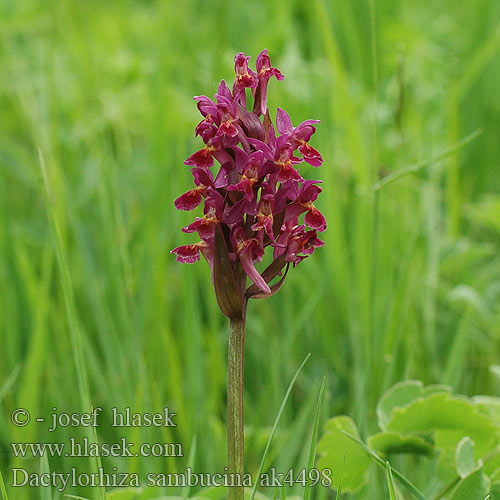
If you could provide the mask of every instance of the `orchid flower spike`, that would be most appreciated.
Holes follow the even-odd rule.
[[[256,58],[256,72],[249,67],[250,58],[240,51],[235,57],[235,80],[231,90],[223,79],[213,100],[206,96],[194,97],[203,118],[194,131],[203,139],[204,146],[188,158],[184,164],[191,166],[195,186],[174,201],[178,210],[193,210],[203,203],[203,215],[182,229],[187,233],[197,233],[200,241],[177,247],[171,251],[181,263],[194,263],[203,256],[211,268],[214,287],[220,308],[230,318],[240,315],[245,309],[248,298],[265,298],[277,292],[284,282],[290,263],[294,267],[324,244],[317,234],[327,228],[325,217],[314,204],[322,190],[319,180],[304,180],[297,167],[307,164],[318,168],[323,162],[322,156],[309,142],[316,130],[317,120],[306,120],[294,128],[288,114],[280,107],[276,112],[276,128],[272,123],[267,104],[268,83],[273,76],[280,81],[285,77],[272,64],[265,48]],[[273,261],[261,272],[257,268],[269,248]],[[251,106],[247,106],[247,87],[254,100]],[[218,171],[213,167],[218,162]]]

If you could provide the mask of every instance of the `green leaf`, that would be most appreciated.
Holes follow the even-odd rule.
[[[500,482],[496,482],[491,485],[490,492],[490,500],[500,500]]]
[[[493,482],[500,481],[500,476],[497,480],[496,474],[500,471],[500,447],[498,447],[490,453],[487,457],[483,457],[484,459],[484,469],[486,474],[489,475]]]
[[[345,456],[345,465],[343,470],[342,485],[343,492],[352,492],[357,490],[362,487],[365,481],[365,475],[368,468],[371,464],[371,460],[365,450],[358,444],[345,435],[342,430],[356,437],[359,437],[358,429],[352,419],[346,416],[339,416],[328,420],[325,426],[326,432],[318,444],[318,451],[321,457],[318,463],[318,468],[323,469],[328,468],[332,470],[333,476],[332,488],[339,489],[342,469]]]
[[[375,434],[369,437],[368,442],[369,446],[379,453],[387,454],[394,453],[406,453],[430,456],[434,455],[434,448],[433,443],[421,436],[417,435],[407,435],[392,431],[388,431]]]
[[[476,444],[479,456],[493,448],[497,429],[491,418],[486,415],[467,398],[455,396],[445,393],[437,393],[425,398],[419,399],[404,408],[396,408],[393,412],[392,418],[387,424],[387,430],[395,431],[404,434],[434,432],[436,448],[454,449],[460,440],[465,436],[469,436]]]
[[[452,393],[452,389],[453,388],[448,385],[442,384],[432,384],[434,385],[429,385],[424,387],[422,390],[422,396],[425,397],[429,396],[433,394],[443,393],[447,393],[451,394]]]
[[[449,500],[484,500],[489,492],[490,486],[489,478],[485,474],[482,467],[480,467],[464,478],[461,479],[450,495]]]
[[[475,396],[471,399],[478,408],[482,412],[492,418],[492,420],[500,426],[500,398],[489,396]]]
[[[476,466],[474,458],[474,442],[468,437],[464,437],[457,446],[455,457],[456,463],[456,467],[458,475],[463,479],[470,474],[475,470]]]
[[[390,388],[382,397],[379,401],[376,411],[380,428],[384,429],[390,419],[394,409],[404,407],[422,395],[422,391],[423,385],[421,381],[415,380],[409,380],[397,384]]]
[[[419,398],[423,398],[433,394],[446,393],[451,393],[451,387],[444,385],[430,385],[424,387],[422,382],[418,380],[409,380],[397,384],[390,388],[381,398],[377,406],[377,411],[378,423],[381,429],[385,429],[386,425],[390,420],[395,409],[400,408],[404,408]]]

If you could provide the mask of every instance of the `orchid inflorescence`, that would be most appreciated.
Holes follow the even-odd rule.
[[[288,114],[281,108],[277,109],[276,128],[273,126],[267,106],[267,87],[271,76],[283,81],[282,73],[272,66],[267,51],[263,50],[256,59],[256,72],[248,67],[249,58],[240,52],[235,57],[236,78],[231,90],[222,79],[213,100],[205,96],[196,96],[197,106],[204,118],[196,127],[195,134],[201,137],[206,145],[187,159],[184,164],[190,166],[196,187],[174,200],[178,210],[193,210],[204,201],[204,215],[182,229],[187,233],[198,232],[200,242],[172,249],[179,262],[194,263],[200,259],[200,251],[210,266],[217,298],[222,311],[229,317],[240,312],[247,297],[261,298],[272,295],[281,287],[290,264],[296,265],[324,243],[316,234],[326,229],[326,220],[314,203],[322,189],[319,180],[305,180],[296,169],[304,161],[317,168],[323,163],[322,155],[308,143],[316,128],[317,120],[307,120],[294,128]],[[272,248],[272,263],[260,274],[254,265],[264,258],[266,248]],[[251,90],[253,101],[252,112],[247,107],[247,87]],[[215,176],[211,170],[215,159],[221,165]],[[247,275],[254,284],[246,288]],[[271,281],[279,275],[281,279],[272,286]],[[303,223],[299,223],[299,216],[305,212]],[[302,156],[293,156],[296,150]]]

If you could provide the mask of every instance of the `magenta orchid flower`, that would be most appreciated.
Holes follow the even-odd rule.
[[[267,91],[270,78],[274,76],[280,82],[284,78],[280,71],[272,66],[266,49],[257,56],[256,71],[249,68],[249,57],[239,52],[235,58],[235,79],[232,90],[222,80],[213,100],[206,96],[194,97],[203,119],[196,127],[195,134],[203,139],[204,147],[193,154],[184,162],[192,168],[195,187],[174,200],[178,210],[192,210],[204,202],[204,215],[182,229],[187,233],[197,233],[200,239],[198,243],[178,247],[172,250],[179,262],[190,263],[198,261],[201,253],[209,263],[219,304],[226,315],[231,316],[230,303],[237,309],[243,308],[247,298],[268,296],[276,292],[283,283],[283,279],[271,284],[276,277],[283,276],[283,270],[290,264],[296,265],[324,243],[316,235],[326,229],[326,220],[314,203],[321,192],[320,181],[304,180],[297,167],[305,162],[316,167],[322,165],[323,157],[309,143],[319,120],[306,120],[294,128],[288,114],[278,107],[274,128],[267,107]],[[273,248],[273,261],[261,274],[256,266],[263,258],[267,248]],[[246,88],[250,88],[254,99],[252,112],[246,106]],[[220,165],[219,172],[211,173],[216,160]],[[253,284],[248,288],[244,283],[248,276]],[[227,297],[227,293],[237,293],[237,297]],[[233,281],[228,287],[227,280]],[[298,221],[303,214],[303,222]]]
[[[203,118],[196,127],[194,135],[200,137],[205,145],[186,160],[185,164],[190,166],[195,186],[177,198],[174,203],[177,209],[190,211],[203,204],[203,214],[182,229],[185,233],[198,235],[199,241],[178,247],[171,251],[180,263],[195,263],[203,256],[209,265],[218,303],[223,313],[229,317],[227,418],[228,432],[228,472],[242,476],[244,471],[243,366],[246,310],[248,299],[269,297],[278,291],[283,284],[290,266],[294,267],[325,243],[317,235],[328,227],[325,218],[315,204],[322,190],[320,180],[306,180],[299,171],[299,167],[310,165],[317,168],[324,162],[321,154],[309,144],[319,120],[306,120],[294,128],[288,113],[278,108],[274,127],[267,105],[268,83],[273,76],[280,81],[285,77],[272,65],[266,49],[257,56],[255,72],[249,66],[249,57],[240,52],[234,59],[236,77],[231,90],[223,79],[213,100],[206,96],[195,96],[197,106]],[[244,500],[243,486],[229,486],[228,500]],[[268,252],[270,263],[264,270],[258,270]],[[252,106],[247,107],[247,95],[253,97]],[[217,161],[218,172],[212,170]]]

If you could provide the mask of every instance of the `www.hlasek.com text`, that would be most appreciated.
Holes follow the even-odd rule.
[[[114,443],[100,443],[92,441],[87,438],[78,439],[71,437],[68,442],[44,443],[11,443],[12,452],[15,457],[40,457],[47,455],[50,457],[184,457],[183,448],[180,443],[141,443],[139,446],[132,442],[127,441],[125,437]]]
[[[100,467],[96,473],[78,473],[75,467],[66,473],[62,473],[54,471],[47,473],[33,473],[21,468],[13,468],[11,487],[52,487],[62,492],[69,488],[88,487],[104,487],[108,488],[152,486],[163,487],[230,487],[241,486],[250,487],[254,485],[252,475],[248,473],[243,475],[229,473],[226,467],[223,473],[194,473],[191,468],[187,468],[183,473],[150,473],[146,475],[145,481],[141,481],[140,475],[133,473],[119,473],[115,466],[109,474]],[[277,487],[299,485],[313,487],[317,485],[328,487],[332,484],[332,469],[303,469],[297,470],[291,469],[284,473],[277,472],[274,467],[267,472],[260,475],[258,482],[260,487]]]

